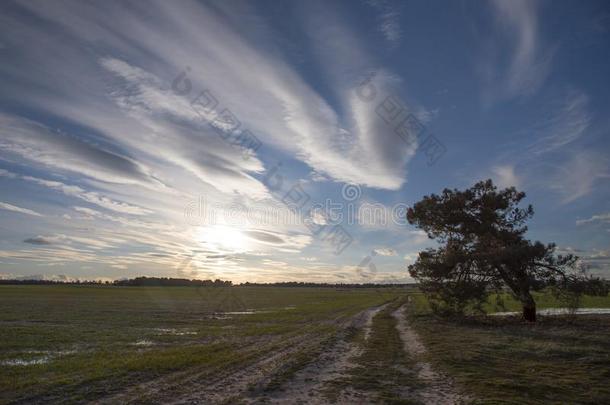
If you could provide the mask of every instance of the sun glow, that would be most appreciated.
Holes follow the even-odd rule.
[[[250,247],[250,241],[239,229],[226,226],[213,226],[209,227],[203,227],[198,230],[198,238],[200,242],[212,248],[234,252],[242,252],[248,250]]]

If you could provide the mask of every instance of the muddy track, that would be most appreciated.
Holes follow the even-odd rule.
[[[326,404],[330,401],[324,396],[324,390],[328,384],[335,380],[348,376],[351,368],[355,367],[353,359],[359,355],[362,350],[355,343],[349,340],[349,336],[345,333],[340,333],[334,344],[326,348],[319,357],[295,375],[292,379],[277,390],[263,398],[250,399],[249,403],[257,403],[262,402],[276,404]],[[343,328],[344,332],[350,331],[353,333],[362,329],[365,341],[370,334],[373,318],[377,313],[385,308],[387,304],[366,310],[352,319],[348,326],[354,329]],[[367,393],[345,390],[339,393],[337,399],[332,403],[348,404],[371,403]]]
[[[263,357],[248,366],[242,366],[237,370],[229,370],[212,378],[207,378],[203,381],[198,381],[189,387],[190,393],[173,399],[164,399],[162,403],[177,404],[212,404],[231,403],[248,395],[249,392],[259,390],[269,378],[280,370],[293,355],[306,347],[320,343],[321,338],[310,335],[304,335],[290,342],[285,348],[274,351],[270,354]]]
[[[416,361],[415,367],[418,379],[423,382],[423,385],[417,389],[415,393],[423,403],[445,405],[460,404],[465,402],[469,399],[459,394],[455,389],[453,383],[449,377],[434,370],[430,363],[426,361],[422,358],[426,350],[419,337],[409,324],[404,312],[408,304],[404,304],[391,314],[396,320],[396,327],[403,342],[404,349],[410,357]]]
[[[208,391],[205,387],[218,386],[226,379],[247,369],[262,367],[266,362],[283,355],[288,355],[292,347],[298,347],[311,338],[309,335],[299,335],[286,338],[277,338],[259,345],[253,344],[242,352],[244,358],[253,357],[244,363],[240,363],[235,366],[220,370],[214,374],[209,369],[203,370],[190,369],[173,373],[156,379],[132,386],[119,393],[94,401],[94,404],[143,403],[142,395],[146,396],[145,403],[176,403],[182,400],[184,403],[197,402],[196,397],[198,393]],[[264,354],[256,358],[259,352],[272,353],[271,355]],[[193,401],[189,400],[192,395]],[[270,346],[274,349],[269,350]]]
[[[247,361],[221,370],[214,374],[207,370],[198,371],[190,369],[178,372],[131,387],[119,393],[93,402],[97,404],[132,403],[194,404],[252,403],[274,401],[266,395],[265,385],[289,363],[296,353],[324,345],[329,336],[306,333],[301,335],[266,342],[260,346],[254,345],[243,351],[245,357],[253,357]],[[336,342],[329,351],[315,361],[317,365],[324,364],[324,373],[329,376],[344,369],[347,365],[344,361],[354,353],[353,347],[344,342],[345,335],[351,330],[364,328],[366,334],[372,322],[372,318],[382,307],[376,307],[362,312],[352,317],[341,317],[331,321],[339,330]],[[315,391],[314,386],[304,392]],[[263,350],[264,354],[257,356]],[[290,403],[295,403],[293,398]]]

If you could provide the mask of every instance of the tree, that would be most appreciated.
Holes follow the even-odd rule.
[[[408,267],[410,274],[419,282],[422,289],[435,303],[441,303],[450,311],[462,311],[468,303],[482,304],[491,291],[499,292],[508,289],[521,302],[524,320],[536,322],[536,304],[531,292],[550,286],[564,288],[584,279],[576,273],[578,258],[573,255],[555,255],[556,245],[528,241],[524,236],[527,231],[526,221],[535,214],[531,205],[524,208],[517,206],[526,195],[512,187],[499,191],[490,180],[479,182],[469,189],[463,191],[446,189],[439,195],[426,196],[407,211],[407,218],[410,224],[417,226],[425,231],[429,238],[436,239],[440,246],[437,250],[431,248],[419,253],[417,261]]]

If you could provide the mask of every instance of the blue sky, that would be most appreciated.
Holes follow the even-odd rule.
[[[404,209],[427,194],[449,187],[463,188],[490,177],[501,187],[514,186],[525,191],[536,212],[529,231],[530,238],[558,244],[559,251],[577,253],[595,274],[610,276],[610,162],[608,73],[610,69],[610,8],[607,2],[548,2],[507,0],[482,2],[392,1],[296,2],[257,1],[203,2],[2,2],[0,17],[0,277],[111,279],[141,275],[257,281],[381,282],[409,280],[406,268],[421,250],[434,244],[404,220]]]

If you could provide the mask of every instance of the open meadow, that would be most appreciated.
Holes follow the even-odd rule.
[[[508,317],[482,316],[463,318],[440,318],[431,315],[425,297],[420,293],[412,293],[412,303],[408,312],[409,321],[426,348],[425,359],[448,375],[472,397],[476,399],[475,403],[496,404],[597,404],[610,403],[610,315],[542,316],[536,324],[524,322],[519,314]],[[610,308],[610,297],[597,297],[585,296],[581,306],[591,308]],[[552,295],[536,293],[535,297],[540,310],[562,307]],[[506,295],[504,299],[505,308],[500,309],[491,304],[486,307],[488,312],[520,310],[519,303]]]
[[[221,287],[198,288],[192,287],[0,286],[0,399],[1,403],[54,401],[63,402],[105,400],[109,402],[148,398],[163,402],[177,398],[175,390],[186,399],[200,395],[225,400],[246,390],[265,392],[289,378],[291,370],[315,355],[347,328],[359,321],[356,317],[364,311],[397,298],[400,291],[389,290],[309,288]],[[223,377],[236,378],[229,384]]]
[[[84,402],[115,403],[343,403],[607,403],[610,399],[607,383],[610,372],[610,316],[543,317],[537,325],[529,325],[514,317],[472,317],[446,320],[432,315],[422,294],[407,288],[377,288],[193,287],[0,286],[0,403]],[[610,308],[610,298],[586,297],[585,305]],[[540,296],[541,307],[558,306],[550,297]],[[517,309],[516,304],[506,298],[507,309]]]

